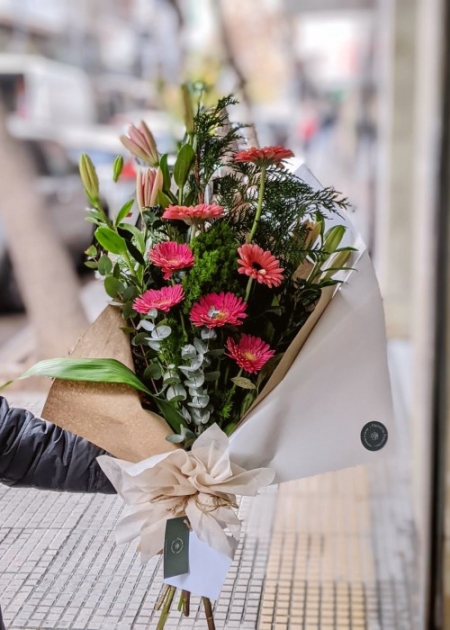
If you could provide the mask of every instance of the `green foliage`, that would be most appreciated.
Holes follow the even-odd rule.
[[[183,310],[187,313],[198,299],[205,294],[213,292],[229,291],[243,296],[243,290],[237,270],[237,245],[232,228],[224,221],[218,221],[206,232],[201,233],[193,243],[192,248],[195,258],[195,265],[183,279],[182,283],[185,293],[185,300],[183,304]]]
[[[219,100],[215,107],[209,108],[200,107],[194,118],[194,130],[196,141],[196,151],[194,172],[189,181],[191,188],[195,191],[195,195],[199,202],[203,202],[204,192],[212,177],[224,163],[227,157],[231,156],[233,148],[241,137],[239,131],[246,125],[236,124],[230,124],[228,118],[227,107],[234,105],[238,102],[230,95]]]

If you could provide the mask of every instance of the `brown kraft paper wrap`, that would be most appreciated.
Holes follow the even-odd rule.
[[[138,392],[127,386],[118,384],[77,382],[56,379],[52,385],[42,413],[43,417],[57,425],[87,439],[116,457],[132,462],[136,462],[157,454],[169,451],[176,448],[164,438],[173,432],[163,418],[153,412],[143,409]],[[108,306],[95,321],[80,340],[71,355],[75,358],[113,358],[121,362],[134,371],[129,338],[120,328],[125,325],[118,307]]]
[[[142,408],[138,392],[126,386],[116,384],[88,383],[60,380],[56,379],[53,383],[43,410],[43,417],[51,422],[87,439],[116,457],[132,462],[140,461],[154,455],[178,448],[164,439],[173,432],[161,416]],[[124,323],[119,309],[109,305],[91,326],[76,346],[71,356],[78,358],[114,358],[134,370],[129,338],[121,329]],[[336,287],[325,287],[314,310],[289,347],[248,413],[258,405],[283,379],[332,297]]]

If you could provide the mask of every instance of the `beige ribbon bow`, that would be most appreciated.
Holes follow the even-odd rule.
[[[119,521],[115,534],[117,543],[124,543],[140,537],[141,558],[144,563],[163,549],[166,521],[173,517],[186,515],[193,530],[201,540],[217,551],[232,558],[239,538],[241,524],[236,514],[236,496],[255,496],[260,489],[271,484],[276,472],[266,467],[248,471],[230,461],[228,436],[216,425],[212,425],[194,443],[190,452],[180,449],[161,455],[157,455],[135,464],[105,456],[98,457],[99,464],[127,505],[126,515]]]

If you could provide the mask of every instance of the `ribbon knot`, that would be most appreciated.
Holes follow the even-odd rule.
[[[105,456],[98,458],[99,464],[127,505],[127,514],[119,521],[116,531],[117,543],[129,542],[140,537],[140,549],[143,563],[163,549],[166,521],[175,516],[186,516],[192,529],[200,539],[219,552],[232,558],[239,538],[241,524],[236,513],[237,507],[236,495],[253,496],[263,487],[270,485],[274,481],[275,473],[272,469],[263,468],[248,471],[230,461],[228,436],[216,425],[211,425],[194,443],[191,451],[178,450],[133,464]]]

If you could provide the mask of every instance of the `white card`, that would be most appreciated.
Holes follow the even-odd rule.
[[[189,541],[189,562],[190,572],[185,574],[165,579],[163,583],[188,591],[193,594],[215,600],[219,598],[221,590],[231,564],[232,559],[218,552],[204,542],[200,541],[194,532],[191,531]]]

